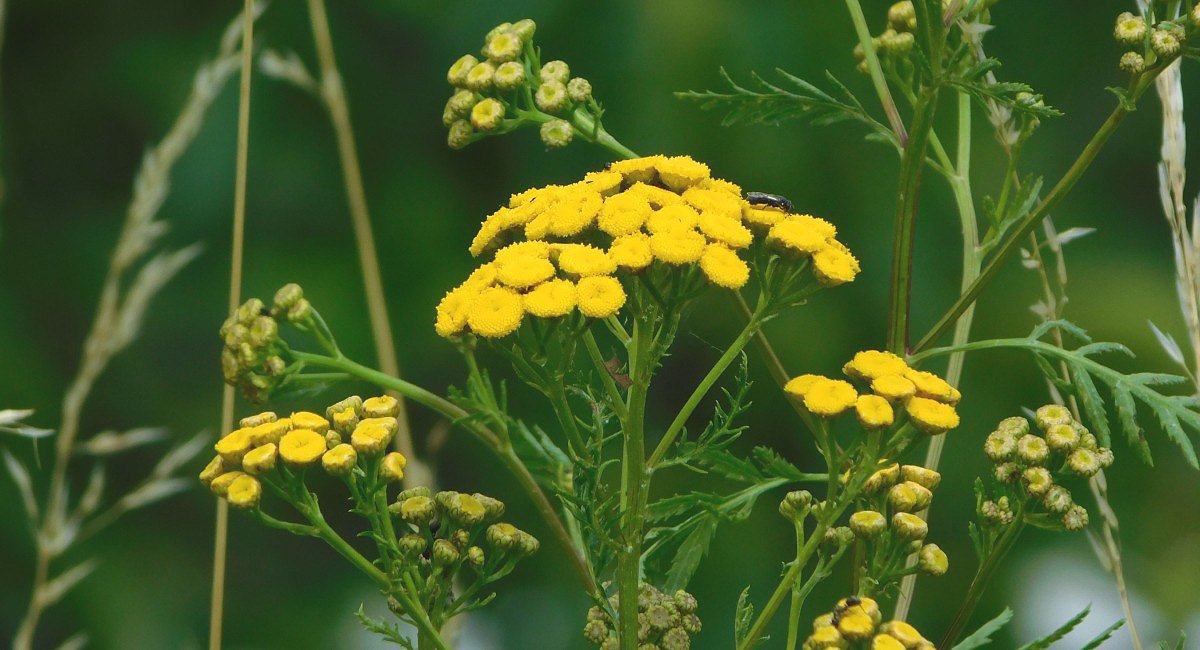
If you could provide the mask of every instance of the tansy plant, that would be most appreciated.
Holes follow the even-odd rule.
[[[550,148],[579,137],[618,158],[577,180],[519,191],[484,218],[467,250],[477,264],[433,309],[432,327],[465,359],[466,381],[445,397],[347,358],[326,321],[297,284],[280,288],[270,305],[252,298],[222,328],[224,378],[257,402],[350,376],[367,381],[440,413],[483,443],[516,478],[593,603],[578,617],[584,638],[606,650],[683,650],[703,631],[704,607],[686,590],[722,522],[745,520],[763,494],[781,492],[779,511],[795,532],[795,550],[772,593],[758,605],[747,587],[735,607],[735,648],[745,650],[763,644],[775,615],[786,610],[786,635],[769,647],[907,649],[980,647],[1012,616],[1007,611],[966,635],[980,596],[1027,526],[1069,532],[1089,528],[1086,481],[1101,513],[1110,565],[1123,586],[1113,514],[1098,483],[1114,460],[1110,414],[1139,457],[1151,459],[1141,413],[1151,413],[1193,467],[1198,465],[1189,436],[1200,429],[1194,400],[1161,391],[1181,377],[1116,371],[1100,359],[1125,347],[1095,342],[1049,307],[1031,335],[983,341],[971,338],[973,304],[1002,267],[1065,197],[1154,80],[1192,46],[1200,14],[1176,2],[1147,2],[1139,15],[1121,14],[1116,29],[1130,83],[1117,91],[1117,106],[1068,171],[1044,193],[1042,178],[1021,173],[1021,151],[1044,120],[1061,115],[1025,84],[1000,81],[982,43],[997,2],[984,0],[905,0],[870,21],[857,0],[845,0],[859,42],[853,52],[877,97],[883,118],[839,81],[833,94],[784,72],[784,84],[682,95],[727,112],[727,123],[777,122],[793,117],[859,122],[900,156],[889,306],[881,349],[848,351],[840,375],[788,372],[763,328],[770,320],[811,300],[837,300],[836,287],[856,279],[861,265],[830,222],[797,209],[784,197],[746,191],[688,155],[637,156],[603,129],[590,85],[560,61],[541,63],[531,20],[500,24],[487,35],[481,58],[465,54],[447,72],[455,91],[443,113],[452,148],[535,124]],[[445,620],[487,602],[479,592],[538,546],[531,536],[495,520],[500,504],[484,496],[416,489],[394,493],[405,458],[386,449],[395,429],[395,401],[346,399],[325,412],[254,416],[216,443],[218,456],[202,475],[216,493],[266,525],[322,538],[375,581],[396,615],[416,628],[416,648],[446,647]],[[963,235],[962,292],[923,337],[910,336],[914,228],[923,174],[928,168],[949,183]],[[1003,421],[992,434],[959,429],[960,381],[966,352],[996,349],[1029,351],[1061,401]],[[739,455],[740,418],[750,407],[746,347],[754,342],[796,414],[795,428],[815,453],[795,462],[764,446]],[[680,405],[656,392],[663,366],[701,299],[723,296],[746,317],[703,376],[671,379],[694,387]],[[979,557],[974,579],[948,630],[927,636],[906,622],[917,574],[942,576],[952,564],[937,542],[954,535],[969,535]],[[944,482],[937,468],[945,443],[962,438],[994,463],[994,473],[976,481],[976,523],[930,517],[935,493],[969,488]],[[369,559],[325,524],[316,495],[329,483],[325,473],[346,484],[354,512],[366,519],[375,558]],[[1007,164],[993,195],[979,197],[971,184],[972,118],[986,113]],[[553,425],[510,407],[508,385],[493,378],[496,359],[546,403]],[[844,597],[805,623],[808,594],[832,577],[847,578]],[[666,495],[655,478],[666,471],[705,475],[705,486]],[[944,146],[934,114],[940,104],[952,105],[958,124],[955,147]],[[264,511],[263,489],[298,512],[301,521],[278,519]],[[367,619],[368,626],[402,645],[414,643],[399,627]],[[667,427],[649,426],[645,414],[651,400],[671,411]],[[1030,647],[1047,647],[1081,621],[1086,611]],[[726,374],[734,375],[722,398],[709,395]],[[929,363],[949,356],[946,372],[932,372]],[[1066,235],[1050,242],[1060,254]]]

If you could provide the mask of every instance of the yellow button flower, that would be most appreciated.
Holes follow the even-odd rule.
[[[872,639],[871,646],[871,650],[905,650],[906,646],[894,637],[887,634],[878,634]]]
[[[322,434],[329,430],[329,421],[315,413],[303,411],[291,413],[290,419],[293,427],[297,428],[308,429],[316,432]]]
[[[609,171],[622,174],[625,180],[631,183],[652,181],[657,175],[657,163],[666,161],[665,156],[659,155],[613,162],[609,167]]]
[[[596,171],[585,173],[584,183],[591,189],[595,191],[602,196],[607,197],[614,194],[619,191],[624,179],[620,173],[610,170],[605,171]]]
[[[281,439],[284,434],[292,428],[292,421],[288,418],[273,422],[260,424],[250,429],[249,435],[251,442],[254,446],[259,446],[271,443],[276,443]]]
[[[737,289],[745,285],[749,278],[750,270],[748,265],[729,248],[721,244],[709,244],[705,248],[700,261],[700,267],[705,276],[715,285],[726,288]]]
[[[836,627],[830,626],[820,626],[815,628],[812,634],[806,642],[806,647],[810,647],[818,649],[827,648],[836,648],[845,647],[845,641],[842,635]]]
[[[825,417],[833,417],[841,414],[855,405],[858,395],[854,388],[848,382],[820,377],[805,393],[803,399],[806,408],[815,414]]]
[[[855,409],[858,420],[865,428],[872,429],[890,426],[893,422],[895,416],[891,405],[885,398],[875,395],[860,395],[855,402]]]
[[[507,257],[504,263],[498,265],[497,274],[497,279],[506,286],[518,289],[526,289],[534,286],[554,276],[556,267],[547,259],[525,255]]]
[[[732,196],[724,191],[694,187],[683,192],[683,199],[697,210],[703,212],[708,212],[716,216],[723,217],[734,220],[742,219],[743,207],[747,204],[738,196]]]
[[[467,323],[471,330],[477,334],[486,338],[496,338],[506,336],[520,327],[524,313],[520,295],[509,289],[494,287],[485,290],[476,298],[468,316]]]
[[[751,206],[747,205],[743,210],[742,217],[744,222],[756,229],[767,229],[783,220],[788,214],[780,209]]]
[[[550,212],[549,233],[559,237],[569,237],[574,236],[582,232],[593,224],[602,206],[603,199],[599,194],[583,185],[577,185],[574,192],[556,205]]]
[[[684,200],[681,196],[669,190],[642,182],[639,182],[632,185],[626,192],[632,195],[640,197],[646,200],[652,208],[659,210],[665,207],[682,204]]]
[[[245,453],[251,449],[252,445],[250,433],[253,429],[245,428],[240,428],[221,438],[214,446],[216,453],[229,464],[236,465],[240,462]]]
[[[459,333],[466,327],[469,315],[474,304],[480,294],[480,290],[476,288],[463,286],[448,292],[436,307],[435,331],[442,337],[449,337]]]
[[[819,375],[811,374],[804,374],[789,380],[784,387],[784,391],[789,395],[796,398],[803,398],[805,394],[817,381],[825,378]]]
[[[277,455],[277,446],[273,443],[267,443],[248,452],[243,458],[242,464],[245,471],[252,475],[258,475],[266,473],[272,470],[275,466]]]
[[[343,476],[349,473],[355,465],[357,461],[357,453],[353,446],[345,443],[341,443],[331,448],[322,455],[321,460],[323,468],[330,474],[336,476]]]
[[[961,393],[942,378],[932,373],[911,369],[903,373],[904,377],[912,381],[916,388],[916,392],[918,396],[939,401],[948,404],[956,404],[961,397]]]
[[[204,485],[208,486],[218,477],[224,473],[227,468],[224,460],[219,456],[215,456],[205,467],[199,475],[199,479]]]
[[[871,380],[871,390],[878,395],[894,401],[900,401],[905,400],[915,395],[916,391],[916,387],[911,381],[900,375],[882,375]]]
[[[935,544],[926,544],[921,549],[919,553],[919,566],[920,570],[930,575],[937,576],[944,575],[948,569],[948,558],[945,552],[941,550],[939,546]]]
[[[841,616],[837,627],[839,632],[847,639],[854,641],[860,641],[868,639],[874,634],[875,628],[875,624],[867,614],[857,613]]]
[[[649,266],[653,261],[653,255],[648,235],[638,232],[617,237],[611,244],[608,252],[610,257],[619,268],[631,271],[639,271]]]
[[[899,538],[905,540],[917,540],[922,539],[928,534],[928,525],[922,518],[914,514],[905,512],[901,512],[893,515],[892,522],[893,529]]]
[[[675,156],[657,162],[655,166],[660,178],[667,187],[678,192],[683,191],[705,179],[709,178],[710,171],[708,166],[685,156]]]
[[[753,242],[753,235],[750,230],[743,225],[739,219],[730,218],[716,213],[710,210],[705,210],[700,213],[697,226],[702,233],[712,241],[721,243],[732,248],[745,248]]]
[[[898,479],[900,475],[900,466],[896,462],[881,469],[876,471],[868,478],[864,484],[863,489],[864,494],[870,495],[878,492],[884,488],[893,485]]]
[[[623,193],[607,197],[597,217],[597,226],[604,232],[615,237],[637,232],[641,229],[652,210],[650,205],[646,198],[635,194]]]
[[[874,350],[867,350],[856,353],[852,360],[843,365],[843,372],[850,376],[865,380],[872,380],[879,377],[891,375],[903,375],[909,368],[906,362],[899,356],[891,352]]]
[[[913,397],[906,404],[906,410],[916,427],[932,435],[942,434],[958,426],[960,421],[958,415],[953,407],[947,404],[921,397]]]
[[[772,226],[768,234],[768,241],[774,242],[787,249],[806,254],[812,254],[827,248],[827,242],[836,235],[836,228],[827,221],[808,215],[790,215]]]
[[[616,278],[609,276],[589,276],[581,279],[577,286],[578,306],[582,314],[591,318],[605,318],[618,312],[626,301],[626,294],[621,284]]]
[[[228,487],[226,499],[232,507],[240,509],[252,509],[258,506],[261,498],[262,488],[260,481],[252,476],[243,474],[235,479]]]
[[[239,478],[246,475],[241,471],[234,470],[220,475],[213,479],[209,485],[210,490],[219,497],[226,497],[231,484]]]
[[[279,456],[288,464],[301,467],[309,465],[317,461],[326,452],[326,440],[322,435],[308,429],[296,429],[289,432],[282,437],[278,446]]]
[[[616,269],[616,264],[608,255],[605,250],[585,244],[560,244],[554,246],[553,250],[557,253],[557,262],[559,267],[563,272],[580,277],[612,274]]]
[[[881,632],[888,634],[896,639],[906,648],[915,648],[926,639],[910,624],[906,622],[898,620],[893,620],[881,626]]]
[[[242,418],[239,422],[239,428],[253,428],[259,425],[274,422],[278,420],[277,414],[271,411],[265,411],[258,414]]]
[[[498,265],[505,263],[508,259],[526,256],[530,256],[545,259],[549,259],[551,247],[549,243],[542,241],[533,240],[513,243],[497,251],[494,258],[495,263]]]
[[[383,418],[370,418],[362,420],[356,427],[351,435],[350,443],[359,454],[377,454],[383,452],[390,443],[397,429],[397,422],[395,418],[385,417]]]
[[[398,482],[404,478],[404,470],[407,465],[407,460],[405,456],[398,452],[390,452],[383,457],[380,466],[380,475],[386,482]]]
[[[399,411],[400,405],[398,399],[390,395],[384,395],[369,398],[363,401],[361,411],[363,416],[369,418],[396,417]]]
[[[700,218],[699,213],[691,207],[681,204],[665,206],[647,216],[645,226],[647,231],[652,234],[671,232],[681,230],[691,230],[697,225]]]
[[[939,472],[921,466],[909,465],[904,465],[901,469],[901,474],[904,480],[916,483],[932,491],[937,487],[940,482],[941,477]]]
[[[577,301],[575,284],[565,279],[554,279],[537,286],[522,297],[524,309],[529,313],[540,318],[554,318],[563,316],[570,313],[574,310]]]
[[[655,259],[669,264],[678,265],[694,263],[700,259],[707,244],[705,237],[701,234],[693,230],[676,230],[654,233],[650,238],[650,245]]]
[[[835,240],[830,239],[827,246],[813,254],[813,267],[814,273],[820,282],[826,286],[835,286],[853,281],[861,270],[859,262],[844,245]]]

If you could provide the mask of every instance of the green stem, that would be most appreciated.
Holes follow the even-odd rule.
[[[889,349],[899,354],[906,352],[908,338],[912,259],[916,216],[919,191],[938,93],[935,88],[926,88],[920,95],[915,106],[910,137],[901,156],[894,231],[887,344]]]
[[[738,357],[746,345],[758,331],[762,323],[761,310],[756,310],[751,316],[743,330],[714,365],[694,390],[685,404],[674,419],[650,457],[648,463],[649,471],[653,472],[654,468],[661,462],[693,413],[701,401],[724,372]]]
[[[1000,271],[1005,261],[1018,250],[1034,229],[1069,193],[1094,161],[1107,142],[1162,69],[1157,68],[1137,78],[1133,84],[1126,98],[1118,104],[1068,170],[1036,208],[1025,215],[983,269],[980,274],[939,319],[926,335],[912,348],[912,352],[920,352],[933,344],[955,324],[960,316],[969,308]]]
[[[982,594],[994,576],[999,564],[1015,543],[1025,525],[1019,510],[1013,522],[1003,534],[988,556],[981,564],[970,586],[962,605],[956,613],[952,623],[938,647],[951,648],[960,638]]]
[[[598,123],[596,117],[584,109],[579,108],[570,117],[570,121],[578,136],[592,143],[597,144],[620,158],[630,159],[639,157],[637,153],[627,147],[606,131],[602,125]]]
[[[644,512],[648,479],[645,460],[644,429],[645,410],[652,368],[648,352],[653,342],[649,331],[650,324],[635,320],[633,324],[632,344],[629,352],[631,384],[628,395],[626,418],[622,422],[623,443],[622,514],[622,546],[618,554],[619,630],[620,646],[622,650],[636,650],[638,645],[638,599],[643,538]]]
[[[600,377],[613,408],[619,418],[625,417],[626,407],[620,392],[606,363],[590,328],[584,330],[583,339],[588,353]]]
[[[803,599],[800,589],[794,586],[791,592],[791,598],[788,622],[788,634],[786,646],[788,650],[795,650],[799,642],[800,617],[803,603]],[[800,563],[800,554],[805,545],[805,540],[803,519],[795,523],[795,529],[797,553],[795,562]]]
[[[308,364],[338,369],[389,390],[393,390],[416,402],[431,408],[475,435],[499,456],[502,462],[513,474],[532,501],[536,509],[550,528],[553,535],[570,557],[577,574],[589,594],[598,593],[595,581],[580,549],[573,543],[564,523],[524,463],[506,443],[502,442],[498,435],[479,422],[469,419],[469,414],[462,408],[447,400],[411,383],[364,366],[344,357],[338,358],[292,350],[293,357]]]
[[[795,584],[799,578],[803,568],[816,551],[829,525],[819,521],[812,534],[798,553],[796,560],[784,575],[771,597],[746,635],[737,646],[737,650],[749,650],[757,645],[765,630],[766,626],[792,591]]]
[[[858,38],[863,51],[869,74],[877,94],[896,137],[897,145],[902,148],[906,147],[909,138],[897,107],[883,74],[869,29],[859,0],[846,0],[846,4]]]

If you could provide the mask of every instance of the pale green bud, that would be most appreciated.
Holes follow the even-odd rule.
[[[941,476],[937,471],[920,466],[912,465],[905,465],[901,467],[901,475],[904,480],[916,483],[926,488],[931,491],[935,489],[940,482]]]
[[[948,558],[945,552],[941,550],[939,546],[935,544],[927,544],[921,547],[918,557],[920,570],[928,575],[939,576],[945,574],[948,569]]]
[[[698,634],[702,629],[702,621],[695,613],[683,615],[681,625],[685,631],[691,634]]]
[[[468,73],[465,82],[467,88],[476,92],[484,93],[492,89],[495,70],[495,68],[490,62],[481,62],[472,67]]]
[[[568,95],[572,101],[579,103],[587,102],[592,97],[592,87],[589,81],[584,78],[577,77],[570,79],[566,86]]]
[[[679,616],[673,605],[659,603],[653,605],[646,609],[646,619],[652,629],[662,631],[673,627],[679,623]]]
[[[495,71],[493,78],[494,85],[497,90],[503,92],[507,92],[512,91],[522,86],[526,80],[525,67],[519,62],[512,61],[501,64]]]
[[[479,493],[474,493],[471,496],[486,509],[486,519],[491,520],[496,519],[503,515],[505,510],[505,506],[503,502],[492,497]]]
[[[1151,47],[1155,53],[1164,58],[1170,58],[1176,55],[1180,51],[1181,45],[1180,39],[1173,31],[1165,29],[1157,29],[1152,32],[1150,40]]]
[[[675,627],[666,631],[660,640],[659,644],[662,650],[689,650],[691,647],[691,640],[686,630],[681,627]]]
[[[485,43],[490,41],[499,35],[511,31],[513,25],[508,22],[503,22],[492,28],[485,36]]]
[[[603,621],[595,620],[589,620],[585,626],[583,632],[585,638],[596,645],[602,643],[609,637],[609,630]]]
[[[452,124],[448,130],[447,143],[451,149],[461,149],[466,147],[472,140],[474,134],[474,130],[469,121],[460,119]]]
[[[556,81],[547,81],[538,87],[534,97],[535,103],[539,109],[546,113],[553,114],[557,114],[563,110],[567,105],[568,101],[567,91],[563,83]]]
[[[427,524],[434,519],[437,513],[437,505],[433,500],[426,496],[413,496],[405,500],[399,504],[399,513],[402,518],[414,524],[419,526]]]
[[[1011,459],[1016,450],[1017,444],[1017,438],[1013,432],[1005,430],[996,430],[988,435],[985,441],[983,448],[985,455],[994,462],[999,462]]]
[[[311,319],[312,313],[312,307],[310,303],[307,299],[301,298],[287,311],[286,317],[289,322],[296,323],[305,323]]]
[[[540,77],[543,83],[557,82],[561,84],[565,85],[570,77],[570,72],[569,67],[564,61],[558,60],[548,62],[542,66],[540,73]]]
[[[561,148],[566,146],[571,142],[574,132],[573,128],[570,123],[565,120],[555,119],[546,122],[541,125],[539,133],[542,141],[549,148]]]
[[[1055,404],[1047,404],[1037,409],[1035,418],[1039,428],[1043,431],[1048,431],[1052,426],[1060,424],[1070,424],[1074,421],[1071,412],[1066,407]]]
[[[424,553],[427,547],[427,541],[422,535],[416,534],[406,534],[398,540],[399,547],[401,551],[406,557],[415,558]]]
[[[282,314],[288,312],[300,300],[304,298],[303,289],[297,283],[288,283],[278,289],[274,295],[273,302],[272,313],[276,315]]]
[[[487,132],[493,130],[499,125],[503,118],[505,113],[505,107],[501,102],[493,98],[488,98],[479,102],[472,108],[470,120],[472,126],[480,132]]]
[[[980,515],[987,521],[994,524],[1007,525],[1013,521],[1013,514],[1009,508],[1007,503],[1007,499],[1002,498],[999,502],[988,500],[983,502],[980,507]]]
[[[1118,16],[1114,30],[1114,36],[1117,41],[1127,45],[1132,45],[1139,44],[1144,38],[1147,32],[1147,26],[1143,17],[1134,14],[1130,12],[1123,12]]]
[[[1101,468],[1100,460],[1096,452],[1088,449],[1079,448],[1073,451],[1068,457],[1066,462],[1068,467],[1075,473],[1088,477],[1095,475]]]
[[[1052,476],[1048,470],[1042,467],[1033,467],[1025,470],[1022,475],[1028,492],[1035,496],[1043,496],[1053,485]]]
[[[892,5],[889,9],[887,14],[889,23],[892,28],[897,31],[908,31],[915,30],[916,26],[916,14],[915,9],[911,0],[903,0]]]
[[[794,522],[798,520],[802,514],[806,514],[809,507],[812,501],[812,496],[810,492],[801,490],[790,492],[784,497],[779,506],[779,511],[782,516],[787,519]]]
[[[1079,443],[1081,439],[1081,435],[1079,431],[1076,427],[1069,425],[1055,425],[1048,430],[1046,434],[1046,441],[1049,447],[1056,452],[1061,453],[1067,453],[1074,449]]]
[[[447,79],[450,84],[456,87],[465,87],[469,71],[479,63],[478,59],[472,55],[468,54],[459,58],[450,68],[447,74]]]
[[[1073,504],[1073,500],[1069,491],[1065,488],[1056,484],[1048,490],[1043,497],[1043,505],[1051,512],[1059,514],[1065,513]]]
[[[848,527],[832,527],[827,529],[822,542],[828,549],[835,550],[847,546],[853,542],[855,538],[854,532]]]
[[[241,323],[248,326],[258,317],[264,313],[265,307],[263,301],[257,298],[251,298],[238,307],[236,314],[236,320]]]
[[[690,614],[695,612],[699,606],[695,596],[679,588],[674,594],[672,599],[678,610],[684,614]]]
[[[536,23],[530,19],[523,19],[512,24],[511,31],[519,36],[524,43],[531,42],[536,31]]]
[[[1026,463],[1034,465],[1039,465],[1046,461],[1049,455],[1049,448],[1046,441],[1040,437],[1030,434],[1022,437],[1017,441],[1016,446],[1017,456]]]
[[[914,514],[902,512],[894,515],[892,519],[892,528],[899,538],[903,540],[917,540],[922,539],[928,534],[928,525],[922,518]]]
[[[436,539],[433,545],[432,552],[432,559],[434,566],[443,567],[453,564],[459,560],[460,554],[458,550],[449,540],[441,539]]]
[[[1024,417],[1017,416],[1004,419],[997,425],[997,430],[1002,431],[1006,431],[1012,434],[1016,437],[1019,437],[1029,433],[1030,427],[1029,422]]]
[[[887,520],[881,513],[871,510],[864,510],[852,514],[849,519],[849,526],[851,530],[858,537],[865,540],[873,539],[883,532],[887,526]]]
[[[478,571],[484,566],[486,558],[483,549],[477,546],[470,546],[467,550],[466,558],[471,567]]]
[[[888,28],[879,38],[879,46],[882,52],[889,55],[898,56],[903,56],[910,52],[913,48],[915,43],[915,36],[910,32],[898,32]]]
[[[1081,530],[1087,526],[1089,521],[1088,513],[1082,506],[1074,505],[1069,508],[1063,516],[1063,524],[1066,529],[1072,531],[1076,531]]]
[[[500,63],[513,61],[521,56],[523,45],[522,39],[511,31],[505,31],[497,34],[488,41],[483,49],[483,55],[493,62]]]
[[[928,507],[932,498],[932,492],[923,486],[913,482],[906,481],[893,486],[888,493],[888,503],[894,512],[917,512]]]
[[[480,96],[472,91],[463,89],[454,93],[447,102],[446,110],[461,118],[469,115],[472,108],[480,101]]]

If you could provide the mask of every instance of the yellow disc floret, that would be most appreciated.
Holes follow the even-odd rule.
[[[473,332],[486,338],[498,338],[512,333],[520,326],[524,313],[521,297],[511,289],[492,287],[481,292],[474,302],[468,315],[467,324]]]
[[[578,305],[581,313],[592,318],[605,318],[618,312],[626,300],[626,293],[618,280],[610,276],[589,276],[581,279],[577,285]]]
[[[908,365],[903,359],[894,353],[883,351],[868,350],[856,353],[853,359],[844,365],[843,372],[850,376],[861,379],[870,380],[887,375],[901,375],[908,370]]]
[[[317,461],[325,452],[327,448],[325,437],[313,431],[305,429],[295,429],[284,435],[280,441],[278,454],[286,463],[296,466],[307,466]]]
[[[906,403],[906,410],[915,425],[923,431],[932,435],[942,434],[958,426],[959,422],[959,417],[953,406],[922,397],[913,397]]]
[[[858,395],[854,388],[847,382],[840,380],[835,380],[822,377],[815,381],[804,394],[803,399],[805,407],[815,414],[826,417],[831,417],[839,415],[855,405]]]
[[[539,285],[522,297],[524,308],[531,315],[542,318],[555,318],[567,315],[573,311],[577,303],[576,285],[568,279],[554,279]]]
[[[718,286],[733,289],[738,289],[745,285],[749,278],[750,270],[747,264],[729,248],[721,244],[709,244],[705,248],[700,260],[700,267],[707,278],[714,284]]]

